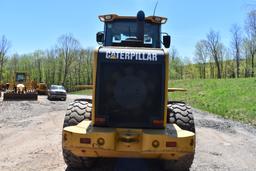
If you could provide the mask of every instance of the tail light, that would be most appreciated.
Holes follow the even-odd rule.
[[[162,126],[163,126],[163,120],[153,120],[153,125],[155,126],[159,126],[157,127]]]
[[[106,119],[103,117],[96,117],[95,120],[95,125],[101,126],[99,125],[105,125]]]
[[[175,142],[166,142],[166,147],[176,147],[177,145],[177,143]]]
[[[89,138],[80,138],[80,143],[85,144],[91,144],[91,139]]]

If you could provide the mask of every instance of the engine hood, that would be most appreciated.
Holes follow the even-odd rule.
[[[164,114],[165,110],[164,106],[166,101],[165,92],[167,83],[165,78],[168,78],[167,68],[169,64],[167,55],[163,49],[124,47],[116,47],[111,46],[107,47],[99,47],[95,62],[96,66],[95,77],[96,77],[95,84],[95,103],[93,107],[95,110],[95,126],[104,126],[124,128],[163,128],[164,124]],[[104,123],[97,122],[98,118],[104,121]]]

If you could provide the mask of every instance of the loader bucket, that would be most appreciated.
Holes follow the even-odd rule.
[[[37,100],[38,98],[38,94],[36,93],[27,93],[23,94],[11,93],[4,93],[3,100],[5,101],[9,101],[24,100]]]

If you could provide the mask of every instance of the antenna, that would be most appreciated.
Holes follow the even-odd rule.
[[[154,8],[153,16],[155,16],[155,12],[158,4],[158,0],[157,1]]]

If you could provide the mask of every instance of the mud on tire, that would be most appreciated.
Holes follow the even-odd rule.
[[[195,132],[195,128],[193,116],[191,109],[191,107],[181,102],[171,102],[167,105],[168,113],[168,120],[169,124],[173,124],[174,123],[176,124],[182,129],[196,133]],[[164,160],[164,169],[168,171],[188,171],[193,162],[194,157],[194,153],[192,153],[184,156],[178,160]]]
[[[71,103],[68,108],[65,117],[63,127],[64,128],[68,126],[72,126],[76,125],[82,121],[86,119],[91,120],[92,104],[87,101],[83,101],[85,100],[81,101],[76,101]],[[70,152],[70,151],[63,149],[63,157],[65,162],[69,167],[74,168],[79,168],[86,167],[88,168],[92,166],[95,160],[94,158],[82,157],[77,156]]]

